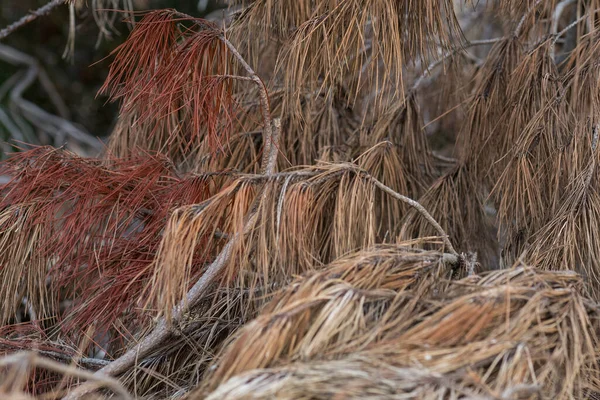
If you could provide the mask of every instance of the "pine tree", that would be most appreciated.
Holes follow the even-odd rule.
[[[0,175],[9,175],[0,204],[0,352],[0,395],[77,399],[89,394],[153,399],[296,398],[522,399],[527,398],[584,399],[600,395],[600,229],[600,177],[597,167],[600,118],[600,0],[232,0],[220,21],[206,20],[169,9],[130,14],[131,34],[113,53],[101,93],[120,104],[119,116],[102,156],[89,159],[60,148],[40,147],[22,149],[0,165]],[[92,3],[97,22],[110,25],[113,20]],[[6,32],[26,24],[26,18]]]

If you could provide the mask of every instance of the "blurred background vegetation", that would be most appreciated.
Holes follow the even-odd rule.
[[[110,60],[107,56],[128,36],[129,26],[123,21],[128,15],[122,11],[113,11],[114,26],[108,26],[103,35],[91,8],[114,10],[128,5],[136,11],[142,11],[158,8],[174,8],[194,16],[203,17],[222,8],[224,2],[216,0],[77,0],[75,21],[74,52],[70,55],[64,51],[69,48],[70,28],[70,11],[67,5],[58,6],[49,14],[37,19],[14,32],[0,42],[0,159],[4,159],[9,152],[17,150],[24,144],[63,146],[84,155],[95,155],[102,149],[102,145],[97,139],[104,140],[110,134],[118,113],[118,105],[107,101],[106,96],[96,96],[107,74]],[[49,0],[0,0],[0,29],[47,3]]]

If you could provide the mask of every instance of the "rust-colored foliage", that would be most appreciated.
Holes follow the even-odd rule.
[[[74,334],[93,324],[99,330],[112,329],[117,322],[126,325],[145,321],[137,305],[145,283],[152,272],[151,267],[165,222],[171,210],[178,205],[195,203],[206,199],[211,191],[210,177],[191,177],[183,179],[174,176],[166,160],[146,155],[126,160],[88,160],[56,149],[39,148],[18,154],[2,167],[2,172],[14,175],[13,180],[2,187],[3,199],[0,204],[2,229],[2,265],[0,272],[2,278],[3,322],[8,322],[21,301],[19,295],[26,295],[39,320],[60,323],[61,329]]]
[[[213,148],[222,148],[228,133],[232,129],[234,104],[232,93],[232,80],[227,76],[230,70],[231,57],[220,38],[224,34],[216,25],[204,20],[181,15],[173,10],[162,10],[148,13],[136,25],[129,38],[113,52],[115,57],[104,85],[100,91],[108,94],[112,100],[120,99],[122,103],[121,112],[123,116],[133,114],[136,123],[144,128],[137,128],[138,134],[151,134],[154,129],[161,129],[156,122],[175,115],[178,126],[170,128],[183,131],[188,145],[198,142],[200,135],[206,133]],[[190,147],[184,147],[183,152],[188,151]]]

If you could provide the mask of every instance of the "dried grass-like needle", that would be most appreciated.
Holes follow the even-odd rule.
[[[364,398],[386,398],[399,393],[409,399],[446,397],[453,398],[505,398],[545,396],[558,399],[581,398],[598,391],[597,332],[600,316],[594,303],[582,295],[582,280],[573,272],[543,272],[517,264],[514,268],[492,272],[483,277],[474,276],[450,283],[440,295],[415,283],[400,290],[386,301],[383,295],[395,287],[382,281],[366,288],[356,286],[355,280],[366,276],[354,267],[326,279],[323,272],[306,278],[271,303],[258,318],[241,331],[216,363],[216,371],[209,378],[210,398],[267,398],[271,396],[286,398],[327,398],[336,394]],[[243,345],[242,339],[261,342],[261,346]],[[379,292],[381,307],[374,307],[375,299],[370,297]],[[362,295],[361,307],[352,308]],[[329,318],[318,318],[326,310]],[[333,315],[346,318],[337,322]],[[330,302],[337,312],[331,313]],[[362,318],[349,317],[358,313]],[[284,342],[272,339],[287,338]],[[190,399],[200,398],[191,394]]]
[[[492,192],[498,199],[498,217],[501,229],[506,229],[509,236],[503,254],[509,265],[521,253],[528,236],[539,229],[556,211],[559,206],[560,197],[567,184],[572,161],[577,158],[572,130],[575,124],[569,107],[564,98],[559,96],[547,104],[534,115],[525,128],[509,154],[509,159]]]
[[[600,237],[597,227],[599,223],[600,213],[600,197],[597,165],[599,153],[597,148],[598,134],[598,124],[593,129],[593,137],[591,146],[593,153],[588,165],[565,189],[561,198],[560,203],[551,219],[533,235],[531,248],[527,250],[527,259],[534,265],[544,270],[567,269],[572,269],[580,273],[585,279],[590,295],[596,299],[600,298],[600,277],[598,259],[599,253],[596,244]],[[580,132],[581,140],[585,140],[584,132]]]
[[[357,110],[347,106],[347,96],[342,87],[338,87],[330,97],[323,94],[301,93],[299,101],[299,109],[294,112],[285,109],[284,103],[286,94],[281,90],[276,90],[272,98],[273,112],[282,116],[282,136],[280,141],[282,156],[280,164],[287,166],[308,165],[314,164],[316,160],[325,158],[325,153],[332,150],[341,150],[350,147],[358,124],[357,119]],[[350,156],[345,156],[343,161],[349,161]]]
[[[428,185],[430,179],[433,175],[433,169],[430,151],[423,125],[422,119],[416,97],[411,94],[401,103],[397,103],[390,107],[381,117],[376,119],[372,130],[362,133],[361,144],[374,145],[380,141],[387,140],[397,146],[403,166],[403,170],[409,182],[409,191],[402,192],[417,198]]]
[[[321,271],[310,274],[280,291],[256,319],[243,328],[216,362],[214,370],[210,370],[204,386],[208,389],[214,389],[218,384],[233,376],[252,369],[269,367],[299,359],[310,360],[344,354],[362,349],[382,336],[386,330],[385,320],[392,318],[393,310],[415,307],[409,298],[396,298],[396,294],[410,287],[417,287],[423,291],[432,290],[432,281],[443,274],[444,268],[441,255],[393,246],[386,246],[369,250],[340,259]]]
[[[516,37],[509,37],[504,40],[496,43],[490,51],[483,65],[475,77],[476,81],[473,96],[467,104],[468,114],[457,141],[459,159],[468,160],[477,180],[483,182],[490,179],[493,184],[493,179],[487,176],[490,171],[492,165],[504,155],[500,146],[502,142],[501,133],[505,131],[505,126],[508,122],[506,116],[508,101],[508,89],[512,74],[522,56],[522,45]]]
[[[142,329],[147,317],[136,306],[146,281],[152,273],[152,262],[160,243],[160,236],[170,210],[181,204],[192,204],[206,199],[213,190],[209,179],[176,179],[164,159],[143,156],[130,160],[105,160],[83,159],[61,150],[38,148],[14,156],[2,166],[1,173],[13,176],[13,180],[2,187],[3,198],[0,204],[0,279],[3,283],[0,294],[3,300],[2,323],[6,324],[24,299],[29,304],[39,322],[50,325],[59,322],[61,337],[69,342],[79,337],[88,326],[95,323],[99,331],[116,329],[114,338],[122,338],[116,326],[125,325],[130,330]],[[67,308],[59,309],[58,301],[69,299]],[[116,341],[114,351],[118,352],[123,344]]]
[[[277,69],[283,77],[285,87],[290,91],[284,107],[292,113],[300,109],[300,93],[306,90],[312,93],[331,95],[329,89],[344,82],[348,88],[350,104],[354,102],[359,91],[366,85],[372,87],[376,96],[381,93],[381,88],[395,87],[390,93],[396,96],[402,92],[402,68],[405,60],[410,62],[420,58],[428,58],[435,54],[436,43],[447,49],[452,41],[459,41],[461,36],[459,27],[455,17],[452,3],[448,1],[429,0],[425,1],[366,0],[328,1],[321,8],[317,8],[311,18],[298,27],[292,37],[290,45],[285,48],[280,55]]]
[[[220,37],[223,32],[211,23],[200,19],[184,18],[173,10],[160,10],[147,13],[138,23],[126,41],[113,51],[115,58],[111,65],[108,76],[100,92],[107,93],[112,100],[122,99],[121,117],[138,126],[134,134],[149,137],[162,125],[157,121],[176,116],[174,135],[187,137],[187,142],[177,144],[185,147],[200,140],[197,136],[205,132],[213,149],[220,148],[233,125],[233,109],[232,82],[227,75],[230,69],[231,57]],[[127,125],[117,132],[127,133]],[[170,137],[167,142],[175,139]]]
[[[401,157],[398,147],[387,140],[374,146],[358,157],[356,161],[359,166],[384,184],[399,193],[404,193],[411,194],[410,178]],[[395,240],[395,238],[398,234],[398,226],[399,221],[408,209],[407,205],[389,197],[385,194],[378,191],[375,200],[378,204],[375,209],[377,213],[376,217],[377,233],[379,239]]]
[[[147,299],[147,305],[151,304],[163,312],[168,320],[172,309],[183,299],[195,277],[203,272],[198,270],[204,263],[197,260],[209,260],[215,256],[219,247],[217,242],[213,239],[217,230],[233,235],[242,231],[244,224],[244,217],[249,209],[255,194],[253,186],[241,181],[237,181],[227,186],[202,204],[188,205],[175,210],[172,214],[166,227],[154,264],[154,276],[146,285]]]

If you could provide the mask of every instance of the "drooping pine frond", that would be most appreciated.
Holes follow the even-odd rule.
[[[186,149],[199,144],[205,135],[214,149],[223,147],[225,139],[233,124],[233,112],[232,81],[229,77],[231,58],[223,41],[219,39],[223,34],[221,30],[208,21],[181,16],[172,10],[150,12],[138,23],[128,39],[114,51],[115,58],[111,65],[108,77],[100,92],[108,93],[112,100],[122,100],[121,115],[125,125],[116,131],[112,140],[120,145],[118,153],[122,153],[123,144],[148,144],[143,150],[163,150],[160,146],[167,146],[168,151],[174,146],[182,146]],[[166,137],[166,140],[157,141],[153,136]],[[126,134],[130,139],[119,138],[120,134]],[[173,120],[165,126],[163,119]]]
[[[411,95],[402,103],[390,106],[387,112],[376,120],[372,129],[367,132],[362,132],[361,145],[371,146],[381,141],[386,140],[390,141],[399,151],[404,170],[410,183],[408,195],[416,197],[422,192],[423,186],[427,186],[433,174],[433,170],[429,147],[423,126],[422,117],[415,97]]]
[[[600,219],[600,197],[597,165],[599,153],[597,148],[598,132],[598,125],[588,128],[587,142],[590,142],[591,156],[586,167],[572,180],[562,193],[559,205],[546,224],[533,235],[531,248],[527,250],[527,259],[534,265],[546,270],[555,270],[567,263],[585,278],[589,292],[595,299],[600,297],[600,269],[597,246],[594,245],[600,237],[597,229]],[[585,141],[585,130],[579,131],[581,141]]]
[[[343,161],[350,161],[353,145],[356,140],[355,133],[359,122],[355,110],[347,106],[347,95],[340,86],[335,94],[329,97],[308,92],[301,95],[300,108],[297,112],[290,113],[284,108],[285,94],[282,89],[274,91],[272,98],[273,113],[282,117],[282,135],[280,142],[282,154],[280,164],[286,167],[312,164],[323,157],[328,151],[334,151],[346,154]]]
[[[471,160],[473,171],[478,180],[485,181],[490,167],[504,155],[497,147],[499,143],[503,143],[502,135],[508,122],[506,117],[508,102],[508,87],[513,72],[522,56],[521,45],[518,38],[510,37],[495,44],[477,74],[473,95],[467,104],[468,116],[457,141],[459,157],[464,160]]]
[[[208,390],[216,388],[219,383],[243,372],[259,368],[266,368],[280,364],[284,360],[291,360],[299,358],[312,359],[323,357],[332,357],[361,349],[378,340],[387,328],[385,321],[392,317],[391,309],[399,310],[402,305],[408,306],[407,299],[395,298],[395,294],[413,286],[418,293],[434,289],[427,285],[444,273],[444,265],[439,254],[422,252],[393,246],[389,246],[359,253],[340,259],[320,272],[316,272],[280,291],[264,309],[259,316],[245,327],[219,358],[215,370],[208,373],[209,377],[205,384]],[[382,329],[378,333],[374,328]]]
[[[505,251],[505,255],[511,264],[512,257],[517,257],[523,249],[522,237],[526,238],[542,226],[556,212],[560,197],[569,179],[569,173],[572,157],[578,156],[574,146],[572,129],[576,126],[573,122],[570,110],[563,97],[558,97],[539,110],[530,120],[508,155],[509,159],[492,192],[499,198],[498,213],[501,228],[506,229],[509,236]]]
[[[93,17],[100,31],[98,38],[97,47],[103,39],[110,39],[114,34],[118,32],[115,26],[118,19],[122,18],[123,14],[128,15],[128,24],[132,29],[135,25],[134,16],[134,3],[130,0],[92,0],[91,9]]]
[[[2,187],[0,251],[2,288],[0,296],[4,302],[2,320],[5,324],[14,314],[24,296],[39,320],[52,319],[68,332],[95,324],[99,330],[110,329],[117,324],[128,324],[141,317],[135,310],[144,282],[151,273],[151,266],[160,242],[160,235],[169,212],[178,204],[192,204],[204,200],[211,191],[210,181],[203,178],[178,179],[173,176],[164,160],[146,156],[127,160],[95,160],[83,159],[59,150],[40,148],[15,156],[3,167],[2,172],[13,176],[13,180]],[[68,299],[67,309],[62,302]]]
[[[426,59],[436,56],[434,36],[443,48],[449,48],[451,42],[459,42],[461,37],[451,2],[434,0],[430,1],[362,0],[326,2],[305,22],[294,31],[290,44],[282,50],[278,63],[278,70],[288,91],[285,107],[290,113],[300,109],[300,94],[306,91],[331,97],[330,88],[343,83],[348,89],[350,103],[354,103],[359,92],[368,84],[372,94],[377,96],[390,86],[394,89],[385,91],[397,99],[402,100],[402,66],[418,59]]]
[[[315,268],[350,252],[373,245],[378,237],[376,222],[375,186],[357,172],[344,165],[332,165],[283,173],[273,180],[255,176],[243,177],[223,189],[204,204],[187,206],[174,212],[166,228],[155,266],[156,275],[148,285],[149,301],[168,315],[204,267],[202,261],[207,255],[207,245],[200,242],[201,238],[225,235],[229,238],[240,236],[237,244],[230,249],[230,260],[218,280],[221,287],[279,287],[287,283],[293,276]],[[256,214],[256,218],[244,218],[252,209]],[[389,219],[384,210],[378,209],[377,214]],[[245,228],[248,220],[254,221],[249,228]]]

